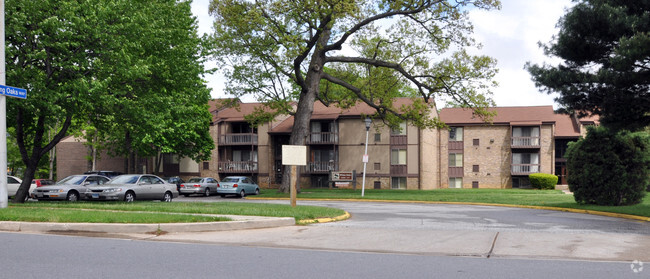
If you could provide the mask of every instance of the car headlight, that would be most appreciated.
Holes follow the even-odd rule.
[[[102,192],[119,192],[123,190],[120,188],[109,188],[111,189],[106,189]]]
[[[60,190],[56,191],[62,193],[66,191],[63,189],[59,189]]]

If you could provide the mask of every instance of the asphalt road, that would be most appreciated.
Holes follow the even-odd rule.
[[[650,235],[650,223],[611,217],[547,210],[543,210],[490,206],[484,206],[440,204],[398,203],[327,201],[299,201],[298,205],[310,205],[331,207],[343,209],[351,213],[352,218],[344,222],[327,223],[319,226],[343,227],[421,230],[461,230],[511,232],[562,233],[589,234],[598,233],[631,234]],[[275,203],[290,204],[285,200],[261,200],[212,197],[181,197],[174,201],[237,202]]]
[[[351,252],[230,246],[207,244],[179,243],[46,235],[37,235],[18,233],[0,233],[1,248],[0,253],[0,278],[198,278],[371,278],[375,279],[388,278],[582,278],[648,278],[649,270],[639,272],[639,266],[628,263],[554,260],[498,259],[412,255],[381,253],[355,253]]]

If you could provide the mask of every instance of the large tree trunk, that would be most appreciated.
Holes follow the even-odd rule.
[[[319,86],[322,72],[325,60],[325,55],[321,48],[326,45],[330,35],[330,31],[324,31],[311,58],[309,70],[306,74],[305,83],[302,87],[301,93],[296,112],[294,116],[294,122],[290,140],[290,145],[304,145],[307,137],[309,133],[310,121],[313,111],[314,103],[319,92]],[[279,191],[287,194],[290,190],[291,166],[284,166],[283,179]],[[300,168],[296,168],[297,183],[296,187],[299,191],[300,179]]]

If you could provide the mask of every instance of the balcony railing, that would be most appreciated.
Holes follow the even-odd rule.
[[[219,172],[226,173],[249,173],[258,171],[258,162],[252,161],[219,161],[218,164]]]
[[[303,169],[304,172],[309,173],[327,173],[330,171],[338,171],[338,163],[334,162],[324,161],[321,161],[317,162],[308,162],[306,166]]]
[[[539,148],[540,146],[540,137],[512,137],[511,142],[511,147],[522,148]]]
[[[219,140],[219,145],[257,145],[258,141],[258,135],[254,133],[235,133],[233,134],[228,134],[220,135]]]
[[[332,132],[311,132],[308,137],[307,142],[309,144],[334,144],[338,143],[338,133]]]
[[[514,175],[527,175],[533,173],[539,173],[540,164],[512,164],[511,169],[511,174]]]

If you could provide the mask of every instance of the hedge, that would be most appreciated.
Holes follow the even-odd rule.
[[[558,177],[554,175],[550,174],[542,173],[534,173],[529,175],[529,179],[531,184],[533,188],[545,190],[553,190],[558,181]]]

